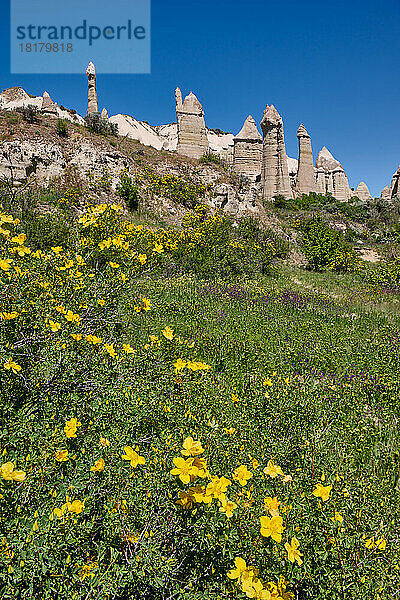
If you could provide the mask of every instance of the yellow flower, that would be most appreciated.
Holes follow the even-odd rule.
[[[111,265],[109,266],[115,269],[118,269],[120,265],[117,263],[111,261],[107,264]]]
[[[19,315],[20,314],[16,311],[11,311],[13,312],[7,313],[6,312],[0,313],[3,320],[12,320],[18,317]]]
[[[269,460],[266,467],[263,469],[264,474],[268,475],[272,478],[276,478],[279,475],[284,476],[284,474],[280,466],[279,465],[275,465],[273,461]]]
[[[162,331],[162,333],[166,339],[170,341],[172,340],[174,336],[173,334],[173,330],[168,326]]]
[[[83,338],[82,334],[71,334],[71,336],[74,340],[79,341]]]
[[[60,451],[56,451],[55,456],[56,461],[60,462],[64,462],[68,460],[68,449],[65,449]]]
[[[236,428],[231,427],[231,428],[227,429],[229,428],[223,428],[223,430],[226,434],[231,435],[232,435],[236,432]]]
[[[13,373],[16,374],[20,371],[21,371],[21,366],[19,365],[14,361],[13,361],[12,357],[8,357],[10,358],[4,363],[4,368],[7,370],[12,370]]]
[[[163,253],[163,245],[159,243],[155,242],[155,247],[154,245],[153,253],[159,253],[159,254]]]
[[[105,467],[105,463],[102,457],[95,462],[95,463],[90,469],[90,471],[95,472],[99,472],[103,471]]]
[[[61,328],[61,324],[59,322],[55,322],[51,320],[49,320],[49,326],[52,332],[56,332]]]
[[[178,504],[184,508],[184,509],[188,509],[192,508],[194,499],[190,492],[182,491],[182,490],[178,492],[178,498],[176,502]]]
[[[102,447],[106,447],[110,446],[110,444],[109,440],[103,437],[100,437],[100,445],[101,443]]]
[[[175,373],[177,373],[182,370],[186,366],[187,362],[179,358],[178,358],[176,362],[174,364],[175,369]]]
[[[63,248],[59,246],[55,246],[57,247],[51,247],[51,250],[57,255],[59,255],[63,250]]]
[[[147,312],[148,311],[149,311],[152,305],[151,304],[150,300],[149,300],[146,298],[142,298],[142,302],[143,304],[142,309]]]
[[[196,477],[198,474],[198,468],[193,465],[193,458],[184,459],[180,457],[174,457],[173,462],[176,467],[169,472],[174,475],[178,475],[183,484],[187,484],[190,482],[192,477]]]
[[[98,299],[97,301],[100,306],[104,306],[105,304],[105,300],[103,299]]]
[[[228,519],[232,517],[233,515],[233,511],[237,508],[237,504],[224,498],[221,501],[221,506],[219,510],[220,512],[225,513],[225,514]]]
[[[277,516],[279,516],[279,507],[281,503],[278,501],[277,497],[271,498],[273,497],[266,497],[264,500],[264,504],[265,508],[269,513],[272,517]]]
[[[324,503],[329,497],[330,493],[332,489],[332,486],[322,486],[324,485],[318,483],[312,493],[313,495],[320,498]]]
[[[331,517],[331,519],[334,523],[335,522],[343,523],[343,517],[340,513],[335,510],[335,513],[333,517]]]
[[[253,473],[249,472],[246,465],[242,465],[235,469],[235,470],[233,474],[233,479],[238,481],[242,486],[246,486],[249,479],[253,477]]]
[[[117,356],[116,353],[115,349],[113,345],[114,344],[106,344],[105,343],[104,348],[109,355],[114,358]]]
[[[272,387],[273,385],[273,383],[271,379],[270,378],[266,378],[263,383],[265,383],[263,384],[269,387]]]
[[[210,498],[210,502],[213,497],[221,501],[225,498],[225,493],[227,489],[231,484],[230,480],[222,476],[223,477],[211,476],[211,482],[207,485],[205,497],[204,502],[208,502],[207,498]]]
[[[7,271],[11,268],[11,264],[14,262],[10,259],[0,259],[0,269],[2,269],[3,271]]]
[[[76,418],[72,418],[72,419],[66,422],[64,429],[65,434],[67,438],[77,437],[76,432],[78,427],[81,427],[81,423],[77,421],[77,419]]]
[[[136,350],[129,344],[123,344],[123,350],[124,350],[126,354],[135,354],[136,352]]]
[[[80,514],[84,509],[84,503],[79,500],[74,500],[72,503],[67,500],[66,505],[69,513]]]
[[[365,543],[366,548],[371,550],[375,549],[384,550],[386,549],[386,540],[383,538],[378,539],[375,541],[374,537],[371,538],[366,540]]]
[[[15,466],[13,462],[8,462],[2,464],[0,468],[0,474],[4,480],[11,480],[20,482],[25,480],[26,476],[26,472],[15,470]]]
[[[238,398],[237,394],[232,394],[232,400],[233,404],[235,402],[239,402],[239,398]]]
[[[299,546],[299,541],[294,537],[293,537],[290,544],[286,542],[284,546],[287,551],[289,561],[293,563],[294,563],[296,560],[299,566],[304,562],[301,559],[302,553],[298,550]]]
[[[194,441],[192,437],[189,436],[184,440],[183,445],[183,450],[181,450],[181,454],[185,456],[197,456],[203,453],[204,449],[202,448],[201,443],[200,441]]]
[[[147,259],[147,255],[145,254],[139,254],[138,257],[138,259],[141,265],[143,265],[145,264]]]
[[[270,518],[267,516],[260,516],[261,530],[261,535],[265,537],[270,537],[277,542],[281,542],[283,530],[284,530],[282,517],[277,516]]]
[[[259,464],[258,460],[257,459],[253,459],[252,462],[252,466],[255,471],[258,468]]]
[[[146,461],[144,457],[139,455],[132,447],[129,446],[124,448],[125,454],[121,456],[124,460],[128,460],[130,461],[131,467],[135,468],[139,465],[144,465]]]
[[[22,233],[17,236],[15,236],[10,240],[14,243],[16,243],[20,245],[23,245],[27,238],[25,234],[23,233]]]
[[[245,560],[237,556],[234,561],[235,568],[231,570],[227,573],[228,578],[233,579],[238,579],[239,583],[249,579],[251,580],[258,575],[258,570],[253,566],[247,566]]]

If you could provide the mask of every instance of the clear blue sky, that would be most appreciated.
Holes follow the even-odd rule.
[[[204,105],[207,126],[237,133],[248,114],[252,114],[259,124],[266,104],[274,104],[284,119],[287,154],[297,158],[297,126],[303,121],[312,138],[314,157],[325,144],[346,169],[352,187],[356,187],[360,180],[366,181],[375,196],[390,180],[400,161],[400,0],[339,0],[335,2],[250,0],[243,2],[236,0],[152,0],[152,72],[148,75],[99,75],[98,80],[99,105],[107,107],[109,114],[126,113],[153,124],[175,122],[174,88],[179,85],[185,94],[192,90]],[[0,0],[0,88],[21,85],[30,93],[41,95],[46,88],[54,100],[83,114],[86,109],[86,64],[82,64],[82,75],[11,75],[9,64],[9,1]],[[112,15],[112,2],[107,2]]]

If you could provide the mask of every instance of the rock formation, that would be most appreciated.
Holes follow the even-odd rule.
[[[96,76],[94,63],[90,62],[87,68],[86,73],[88,80],[88,104],[87,115],[92,114],[98,114],[98,107],[96,87]]]
[[[298,168],[296,186],[298,193],[303,194],[307,194],[317,191],[317,185],[313,161],[311,139],[303,124],[300,124],[297,132],[297,136],[299,145],[299,151]]]
[[[108,120],[108,113],[106,109],[107,108],[103,108],[101,112],[101,119]]]
[[[253,180],[260,176],[261,171],[262,153],[262,138],[257,128],[254,118],[250,114],[245,121],[243,126],[239,133],[234,137],[233,158],[233,171],[241,175],[248,177]]]
[[[287,198],[293,198],[293,193],[290,184],[284,138],[283,122],[281,117],[273,105],[269,106],[267,104],[261,123],[263,134],[262,167],[261,177],[263,185],[263,197],[267,200],[272,200],[275,195],[282,195]]]
[[[191,92],[186,97],[183,103],[180,89],[176,88],[175,92],[178,136],[177,153],[192,158],[199,158],[209,151],[209,145],[205,123],[203,107],[195,95]]]
[[[319,153],[316,161],[317,177],[317,188],[319,192],[323,194],[330,193],[339,201],[347,201],[352,195],[346,174],[342,166],[333,156],[325,146]],[[323,175],[325,175],[325,181],[324,183]]]
[[[50,96],[46,90],[43,94],[43,98],[41,108],[41,112],[49,114],[57,114],[57,104],[52,101]]]
[[[386,200],[387,201],[391,199],[390,189],[389,186],[386,185],[382,190],[381,194],[380,196],[382,200]]]
[[[369,191],[368,187],[365,182],[360,182],[356,189],[352,194],[353,197],[357,197],[361,200],[366,201],[372,199],[372,197]]]
[[[396,196],[400,197],[400,164],[399,167],[397,171],[393,176],[390,189],[390,198],[392,199]]]

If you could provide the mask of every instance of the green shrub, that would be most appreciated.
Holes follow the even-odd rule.
[[[91,132],[105,137],[110,136],[114,136],[118,135],[118,125],[109,121],[108,119],[102,119],[99,114],[89,114],[84,117],[88,130]]]
[[[56,125],[56,133],[61,137],[67,137],[68,135],[68,129],[66,120],[62,119],[58,119]]]
[[[207,152],[202,156],[200,157],[199,162],[205,164],[217,164],[222,165],[224,162],[219,155],[212,152]]]
[[[321,217],[311,217],[313,218],[301,220],[299,227],[303,235],[303,240],[304,254],[308,260],[310,269],[318,271],[329,269],[340,271],[351,271],[356,269],[359,265],[359,261],[355,252],[351,245],[345,241],[344,236],[342,232],[328,227]]]
[[[138,209],[139,199],[139,191],[137,183],[133,181],[128,172],[123,170],[120,175],[120,180],[117,186],[116,191],[119,196],[124,200],[129,209],[135,211]]]
[[[173,201],[186,207],[193,209],[196,205],[205,195],[207,191],[207,187],[201,183],[196,183],[189,179],[184,179],[172,174],[159,175],[147,168],[146,173],[148,181],[147,191],[153,194],[166,197]]]
[[[31,124],[38,122],[37,116],[38,114],[38,109],[36,106],[32,105],[26,105],[19,107],[16,108],[16,111],[20,113],[22,116],[23,120]]]

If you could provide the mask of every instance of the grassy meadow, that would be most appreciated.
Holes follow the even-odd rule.
[[[39,218],[34,223],[12,209],[0,213],[1,253],[0,404],[0,597],[5,599],[86,600],[216,600],[254,598],[272,600],[400,599],[399,456],[400,323],[397,292],[367,284],[358,272],[311,272],[281,263],[277,241],[233,231],[221,217],[196,210],[181,229],[148,227],[124,216],[117,205],[87,207],[73,225],[61,228],[60,217],[45,215],[42,237]]]

